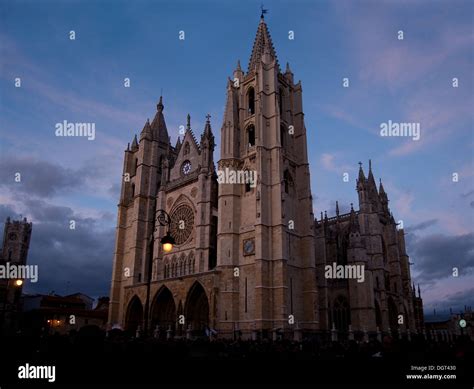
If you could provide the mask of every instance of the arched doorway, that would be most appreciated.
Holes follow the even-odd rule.
[[[139,325],[142,327],[143,315],[143,307],[140,300],[137,296],[134,296],[130,302],[127,309],[126,317],[125,330],[132,332],[134,335]]]
[[[396,332],[398,328],[398,311],[395,303],[392,297],[389,297],[388,302],[388,306],[389,324],[392,335],[396,334]]]
[[[188,293],[185,305],[185,316],[187,325],[191,325],[194,335],[204,335],[209,322],[209,305],[207,296],[203,287],[199,282],[195,282]]]
[[[177,335],[179,336],[183,336],[185,335],[184,326],[183,324],[180,324],[179,320],[178,322],[176,332]],[[180,299],[178,306],[177,312],[177,316],[178,318],[182,315],[184,315],[183,306],[182,307],[182,302]]]
[[[176,312],[176,308],[173,296],[170,290],[166,287],[162,287],[157,293],[152,305],[151,310],[151,329],[155,330],[156,326],[158,325],[160,329],[163,336],[165,335],[167,330],[171,327],[173,331],[175,328],[175,324],[177,319]]]
[[[342,333],[347,332],[351,323],[350,313],[350,309],[349,304],[347,300],[344,296],[339,296],[334,300],[332,312],[332,317],[334,325],[337,330]]]

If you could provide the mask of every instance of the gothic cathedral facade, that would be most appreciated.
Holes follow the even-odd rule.
[[[360,209],[349,214],[315,220],[313,213],[306,130],[303,111],[301,82],[295,83],[289,66],[282,72],[263,16],[259,24],[247,71],[243,71],[239,63],[227,85],[227,98],[221,132],[221,157],[216,166],[213,158],[215,143],[209,116],[199,142],[192,131],[189,114],[184,138],[172,146],[164,118],[164,105],[161,97],[153,121],[146,122],[139,139],[135,137],[125,152],[122,186],[119,205],[108,323],[133,331],[144,329],[162,337],[216,333],[224,337],[240,335],[245,338],[288,336],[298,339],[307,334],[354,333],[367,334],[388,331],[405,333],[420,329],[421,299],[414,296],[403,232],[397,226],[388,208],[388,200],[381,184],[378,191],[370,168],[367,180],[361,168],[357,185]],[[351,279],[326,279],[325,267],[334,263],[341,265],[364,265],[364,283]],[[253,183],[219,182],[218,173],[223,171],[256,172]],[[169,231],[176,243],[170,252],[163,251],[159,240]],[[159,224],[163,209],[171,218],[170,226]]]

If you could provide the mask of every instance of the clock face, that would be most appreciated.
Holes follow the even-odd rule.
[[[249,239],[249,240],[244,241],[244,255],[249,255],[254,254],[255,250],[255,243],[253,239]]]
[[[182,172],[184,175],[188,175],[191,172],[192,166],[190,161],[185,161],[182,165]]]

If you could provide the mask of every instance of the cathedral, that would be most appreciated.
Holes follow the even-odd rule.
[[[303,111],[301,82],[295,83],[289,65],[282,71],[265,21],[262,14],[246,72],[238,64],[227,84],[225,109],[220,136],[220,160],[214,161],[215,142],[209,114],[200,138],[195,137],[189,115],[183,139],[171,146],[164,115],[165,107],[161,96],[153,120],[145,123],[139,138],[135,137],[125,151],[121,192],[119,203],[109,313],[109,326],[163,338],[204,336],[240,337],[244,339],[281,338],[300,340],[306,337],[321,337],[327,339],[366,339],[384,334],[400,337],[423,331],[422,299],[411,284],[410,265],[405,246],[403,229],[398,228],[388,206],[388,197],[381,182],[377,189],[370,162],[366,177],[361,164],[356,186],[360,208],[341,215],[337,206],[335,217],[321,216],[315,219],[313,212],[306,130]],[[233,171],[255,180],[237,183],[218,179],[221,171]],[[350,272],[329,275],[328,267],[357,271],[360,277],[350,277]],[[172,248],[165,251],[160,240],[169,234],[174,240]]]

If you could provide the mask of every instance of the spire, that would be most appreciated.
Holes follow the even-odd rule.
[[[152,138],[152,131],[149,120],[148,118],[141,133],[140,139],[147,138],[151,140]]]
[[[139,148],[138,147],[137,135],[135,135],[133,140],[132,143],[131,147],[131,151],[135,151]]]
[[[362,162],[359,162],[359,172],[358,181],[362,184],[364,183],[365,179],[365,175],[362,168]]]
[[[337,218],[339,215],[339,207],[337,199],[336,201],[336,212]]]
[[[353,203],[351,203],[350,220],[350,231],[353,232],[359,232],[360,230],[360,228],[358,218],[355,212],[353,207]]]
[[[418,283],[418,297],[422,298],[421,297],[420,286]]]
[[[162,110],[163,112],[164,106],[162,100],[162,96],[160,96],[160,99],[158,104],[157,105],[157,111],[161,112]]]
[[[241,68],[241,64],[239,59],[237,62],[237,66],[233,73],[233,78],[232,83],[237,79],[238,79],[240,83],[243,79],[244,74]]]
[[[372,170],[371,160],[369,158],[369,166],[368,181],[369,185],[373,186],[376,190],[376,186],[375,181]]]
[[[211,150],[213,151],[215,145],[214,140],[214,136],[212,132],[210,121],[211,114],[207,114],[206,117],[206,122],[204,131],[201,137],[201,144],[204,144],[206,140],[209,141],[209,145]]]
[[[412,291],[413,297],[416,297],[416,290],[414,280],[413,282]]]
[[[211,115],[209,114],[207,114],[206,117],[206,121],[204,133],[205,134],[207,135],[212,134],[211,124],[210,123],[210,119]]]
[[[175,149],[178,153],[180,149],[182,144],[181,141],[180,136],[178,136],[177,141],[175,147]]]
[[[169,137],[164,117],[163,112],[164,108],[162,96],[160,96],[159,104],[158,102],[157,107],[157,112],[151,124],[153,139],[157,140],[164,143],[169,143]]]
[[[275,59],[279,70],[279,67],[276,52],[273,46],[272,40],[266,24],[262,13],[259,25],[257,31],[256,36],[253,47],[251,56],[249,62],[248,72],[253,71],[260,62],[266,50],[268,51],[271,57]]]
[[[191,120],[190,122],[191,118],[189,112],[187,115],[187,122],[186,129],[189,130],[191,129]]]
[[[381,194],[386,195],[381,179],[380,178],[379,185],[379,194],[381,195],[383,195]]]

